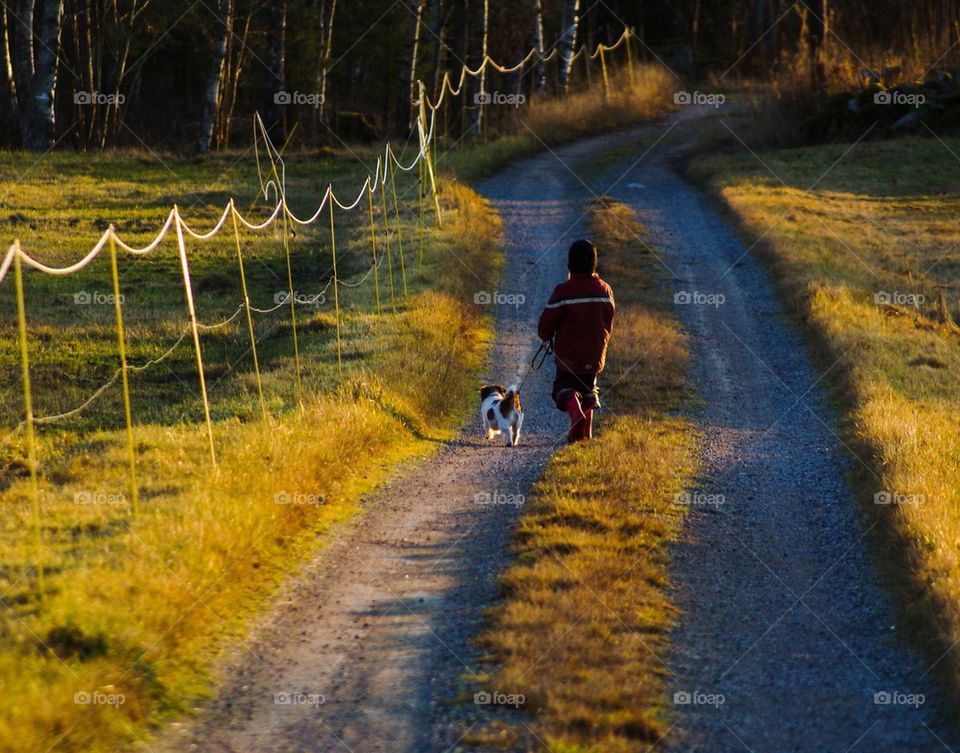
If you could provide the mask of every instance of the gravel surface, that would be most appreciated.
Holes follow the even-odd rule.
[[[670,169],[670,161],[693,142],[681,124],[664,150],[656,150],[624,177],[612,194],[633,206],[664,255],[674,294],[700,297],[674,308],[690,334],[692,381],[704,406],[694,414],[705,435],[699,491],[704,495],[694,507],[672,565],[673,596],[684,613],[673,636],[672,687],[678,713],[679,750],[721,752],[944,751],[950,736],[940,723],[949,705],[931,679],[928,663],[896,633],[894,609],[869,560],[866,539],[870,525],[860,513],[845,480],[855,459],[838,436],[836,417],[827,402],[821,374],[814,372],[799,334],[783,312],[767,274],[708,203]],[[894,703],[875,703],[877,693],[888,695]]]
[[[684,121],[700,114],[689,109],[666,125],[590,139],[517,163],[480,187],[504,215],[508,259],[497,294],[523,294],[524,304],[497,306],[497,335],[488,380],[518,382],[537,345],[534,327],[541,304],[564,273],[565,248],[582,230],[591,197],[606,192],[633,206],[663,249],[675,291],[725,296],[722,305],[690,304],[676,307],[691,336],[694,385],[705,405],[696,415],[705,435],[702,493],[723,496],[722,505],[695,505],[673,565],[674,596],[684,613],[674,636],[672,691],[692,694],[694,703],[677,705],[678,751],[725,752],[944,751],[937,737],[948,738],[937,722],[938,697],[920,660],[897,639],[892,608],[866,559],[863,524],[844,481],[851,461],[834,431],[835,421],[794,327],[785,319],[767,276],[702,197],[671,172],[668,159],[687,142]],[[527,414],[520,448],[483,443],[477,420],[431,457],[399,471],[395,479],[363,502],[364,515],[334,532],[334,542],[286,584],[272,608],[224,665],[216,696],[191,721],[173,727],[151,751],[444,753],[463,733],[452,705],[460,680],[478,666],[470,640],[496,594],[495,575],[506,565],[508,541],[519,512],[515,506],[477,504],[476,494],[525,494],[562,436],[566,421],[548,399],[552,362],[528,380],[522,397]],[[580,181],[603,150],[651,142],[680,124],[637,163],[647,146],[596,181]],[[926,695],[921,707],[874,704],[876,692]],[[322,706],[275,702],[293,693],[323,697]]]

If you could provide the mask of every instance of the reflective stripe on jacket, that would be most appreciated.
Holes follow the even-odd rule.
[[[569,279],[556,287],[539,319],[538,334],[542,340],[555,339],[555,362],[559,369],[576,374],[598,374],[604,369],[607,346],[613,327],[615,308],[613,292],[609,285],[597,275],[571,273]]]

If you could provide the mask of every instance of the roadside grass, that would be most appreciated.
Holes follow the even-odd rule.
[[[443,169],[461,180],[476,181],[492,175],[510,162],[539,151],[548,146],[554,146],[586,136],[636,125],[662,117],[675,109],[673,97],[678,82],[662,65],[637,65],[632,82],[626,69],[611,73],[610,94],[605,97],[602,85],[595,83],[590,87],[561,98],[533,99],[529,106],[507,116],[501,133],[482,143],[465,144],[440,156],[438,163]]]
[[[955,420],[960,397],[960,332],[951,320],[958,316],[960,179],[955,161],[960,142],[911,139],[848,146],[840,145],[759,153],[764,165],[737,150],[696,160],[689,166],[693,176],[706,182],[734,213],[748,238],[763,239],[759,247],[773,266],[775,278],[809,325],[825,372],[837,378],[837,395],[845,413],[843,436],[856,460],[856,486],[880,534],[876,549],[883,574],[900,590],[903,634],[927,646],[931,669],[960,689],[960,557],[960,424]]]
[[[503,599],[479,641],[491,670],[475,690],[525,696],[525,711],[476,705],[480,722],[465,738],[473,746],[553,750],[568,753],[632,751],[663,738],[667,728],[665,665],[661,661],[677,611],[666,596],[668,548],[680,531],[685,509],[677,500],[695,472],[696,431],[690,421],[671,414],[687,395],[685,339],[667,307],[650,302],[665,299],[653,274],[653,262],[638,239],[645,231],[627,206],[606,200],[593,207],[591,229],[600,249],[601,273],[613,286],[618,304],[608,369],[602,381],[606,388],[600,433],[594,441],[567,447],[556,453],[532,491],[514,539],[516,559],[502,578]]]
[[[40,427],[41,550],[35,548],[22,433],[14,432],[23,408],[12,285],[1,285],[0,420],[5,437],[0,454],[0,625],[4,641],[0,656],[0,751],[55,749],[96,753],[138,743],[163,719],[188,709],[207,692],[215,656],[230,640],[242,638],[249,619],[288,574],[320,544],[332,524],[358,512],[357,501],[401,460],[430,452],[459,427],[490,339],[492,319],[472,302],[474,293],[493,284],[500,260],[500,220],[473,191],[451,180],[442,180],[443,228],[438,230],[428,203],[421,269],[417,192],[409,177],[398,175],[408,292],[404,296],[392,203],[388,212],[392,257],[378,272],[383,317],[378,318],[373,280],[341,289],[343,376],[338,375],[332,296],[297,310],[303,382],[303,408],[297,406],[289,308],[255,318],[268,419],[261,420],[245,318],[201,334],[220,470],[209,463],[192,343],[187,338],[163,363],[131,378],[140,494],[139,517],[132,516],[120,387],[115,385],[78,417]],[[132,244],[146,243],[175,201],[194,228],[209,228],[232,193],[245,210],[256,203],[256,171],[249,156],[221,155],[197,161],[132,154],[74,155],[53,153],[35,166],[26,155],[3,155],[0,166],[6,188],[0,235],[20,237],[28,251],[51,263],[82,257],[108,222],[121,220],[120,233]],[[109,378],[118,366],[112,304],[75,303],[75,294],[111,293],[109,265],[101,261],[74,278],[24,274],[35,411],[42,416],[74,408]],[[120,262],[131,364],[141,364],[168,351],[186,328],[184,293],[173,242],[148,257]],[[199,319],[210,324],[232,315],[242,301],[232,231],[207,243],[187,242]],[[351,201],[366,174],[352,154],[302,154],[287,159],[288,193],[298,215],[311,214],[329,179]],[[270,307],[287,286],[282,237],[266,231],[241,234],[251,299],[257,307]],[[291,239],[295,287],[304,296],[323,290],[331,273],[329,230],[323,222]],[[360,283],[370,262],[369,214],[337,214],[338,272],[346,283]],[[382,252],[383,216],[374,217]],[[263,216],[262,201],[249,214]]]

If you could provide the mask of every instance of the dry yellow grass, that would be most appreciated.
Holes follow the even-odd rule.
[[[374,318],[367,304],[349,309],[345,338],[349,359],[345,379],[336,380],[331,313],[319,312],[301,323],[305,400],[303,411],[271,401],[273,417],[265,424],[246,413],[214,424],[220,472],[211,471],[203,426],[179,422],[142,424],[136,428],[141,496],[140,518],[131,520],[124,435],[114,431],[69,433],[46,430],[42,435],[42,565],[47,579],[43,593],[38,588],[27,482],[9,473],[0,492],[0,539],[3,649],[0,653],[0,686],[5,690],[0,719],[0,751],[45,750],[99,752],[134,743],[162,718],[186,709],[206,692],[209,668],[226,641],[242,634],[245,624],[285,576],[317,546],[330,525],[356,512],[359,495],[375,486],[398,460],[429,452],[459,424],[489,340],[490,324],[470,303],[474,289],[494,280],[500,248],[499,219],[476,194],[460,184],[444,183],[445,228],[428,233],[424,275],[411,275],[411,294],[383,321],[384,356],[377,356]],[[289,356],[272,362],[265,376],[267,396],[288,395],[294,371]],[[246,374],[236,400],[256,405],[252,376]],[[423,388],[425,373],[431,375],[430,397]],[[405,231],[412,238],[413,211]]]
[[[960,144],[930,139],[863,144],[845,156],[847,145],[768,152],[759,156],[779,180],[750,157],[714,157],[694,166],[735,212],[749,236],[765,238],[761,247],[776,269],[776,277],[809,324],[820,347],[823,367],[842,377],[846,441],[855,456],[859,490],[884,535],[877,544],[881,564],[903,589],[903,620],[914,640],[927,642],[931,667],[960,687],[960,558],[960,424],[955,420],[960,399],[960,331],[943,316],[938,296],[943,291],[949,315],[957,318],[956,291],[960,278],[958,259],[960,188],[953,156]]]
[[[638,125],[662,117],[675,109],[674,94],[678,85],[677,79],[661,65],[636,65],[632,81],[626,69],[611,72],[610,95],[605,95],[602,85],[595,81],[592,86],[560,98],[536,99],[505,119],[504,132],[488,142],[469,144],[441,156],[439,162],[444,168],[462,179],[476,179],[484,177],[503,167],[505,163],[540,150],[546,145],[553,146],[591,134]]]
[[[608,373],[602,381],[607,387],[603,419],[597,440],[558,451],[535,489],[515,537],[516,561],[502,579],[505,598],[481,640],[492,666],[488,689],[524,695],[531,715],[512,722],[507,715],[472,730],[469,741],[476,745],[517,744],[569,753],[602,750],[609,753],[636,751],[640,742],[652,743],[664,734],[664,666],[661,659],[676,612],[665,595],[668,546],[680,529],[683,510],[673,500],[694,473],[695,434],[689,422],[668,414],[685,390],[686,349],[683,336],[667,312],[648,307],[654,282],[637,236],[644,232],[628,207],[606,202],[595,207],[591,222],[601,253],[601,274],[614,286],[618,307]]]

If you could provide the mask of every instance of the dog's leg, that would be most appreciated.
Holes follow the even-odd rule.
[[[518,417],[514,433],[514,446],[517,446],[519,443],[522,425],[523,423],[523,415],[521,412]]]

